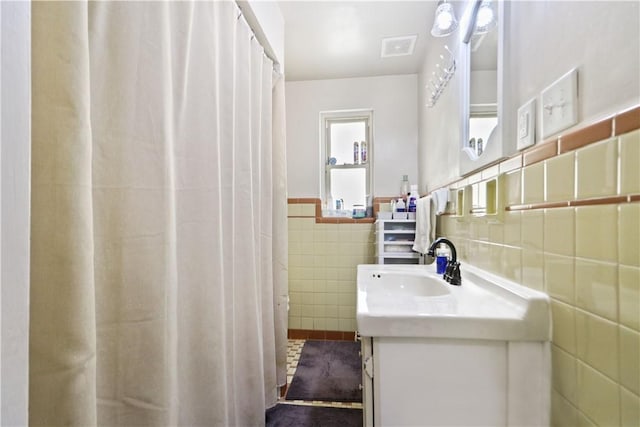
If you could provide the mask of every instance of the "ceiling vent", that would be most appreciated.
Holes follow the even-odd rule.
[[[417,35],[410,35],[412,36],[391,37],[382,39],[381,54],[381,58],[390,57],[405,56],[412,55],[414,50],[415,44],[417,39]]]

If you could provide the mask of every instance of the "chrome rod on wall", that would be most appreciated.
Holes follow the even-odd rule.
[[[443,62],[443,67],[438,62],[435,66],[436,70],[432,72],[432,76],[426,86],[429,93],[429,97],[427,105],[430,108],[434,107],[448,83],[455,73],[456,69],[456,60],[451,50],[445,44],[445,49],[448,54],[448,56],[445,62],[445,56],[441,54],[440,57]]]

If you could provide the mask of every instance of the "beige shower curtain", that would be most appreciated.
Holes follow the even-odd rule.
[[[32,6],[32,261],[30,352],[30,425],[88,425],[243,426],[264,424],[264,409],[275,402],[278,384],[286,382],[286,177],[284,153],[284,99],[282,78],[273,78],[272,63],[264,54],[234,2],[34,2]]]

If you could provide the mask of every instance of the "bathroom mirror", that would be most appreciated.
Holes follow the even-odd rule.
[[[502,73],[502,61],[505,8],[505,2],[494,0],[471,0],[467,5],[463,42],[461,53],[464,57],[461,63],[462,94],[462,111],[463,123],[460,162],[460,169],[462,176],[508,155],[509,148],[502,145],[502,128],[501,123],[503,78]]]

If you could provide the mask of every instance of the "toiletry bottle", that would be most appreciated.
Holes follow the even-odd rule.
[[[410,187],[408,179],[408,175],[403,175],[403,178],[401,184],[401,195],[403,200],[406,200],[410,190]]]
[[[354,163],[353,161],[354,166],[355,164],[359,164],[359,157],[360,153],[359,144],[356,140],[353,145]]]
[[[416,206],[417,200],[419,197],[418,188],[418,184],[410,185],[409,202],[407,208],[408,208],[408,212],[416,212]]]
[[[445,272],[448,261],[448,256],[447,251],[441,248],[437,248],[436,251],[436,270],[437,274],[444,274]]]
[[[416,197],[413,192],[411,192],[409,198],[408,212],[416,212]]]
[[[396,204],[396,211],[399,212],[404,212],[406,211],[405,207],[405,203],[402,198],[399,198]]]
[[[360,153],[361,151],[360,161],[362,164],[366,164],[367,160],[367,145],[366,141],[362,141],[360,144]]]

